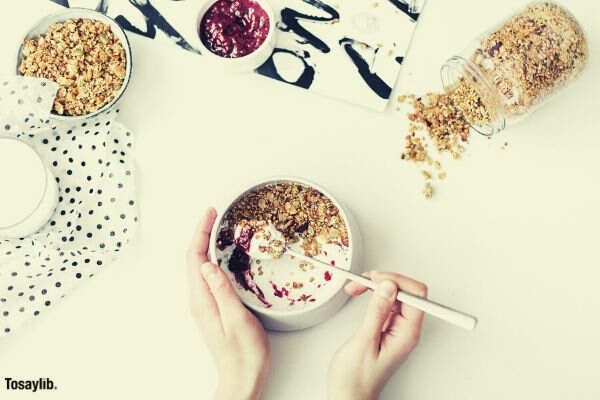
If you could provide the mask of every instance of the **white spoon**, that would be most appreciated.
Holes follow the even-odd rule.
[[[283,234],[270,224],[266,224],[257,230],[245,224],[241,224],[236,227],[234,236],[237,244],[243,247],[250,257],[261,260],[279,258],[285,253],[315,265],[329,269],[333,269],[345,278],[352,281],[357,282],[372,290],[377,287],[377,283],[366,277],[318,260],[295,251],[286,246],[286,242]],[[477,323],[477,319],[467,314],[424,298],[398,290],[397,299],[401,302],[416,308],[445,321],[468,330],[474,329]]]

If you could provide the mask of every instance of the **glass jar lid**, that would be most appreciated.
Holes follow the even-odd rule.
[[[34,149],[23,142],[14,138],[0,137],[0,183],[1,187],[0,194],[0,230],[10,228],[22,223],[34,213],[39,206],[45,194],[47,183],[47,172],[41,159]]]

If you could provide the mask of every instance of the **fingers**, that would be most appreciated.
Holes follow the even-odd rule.
[[[370,275],[372,279],[378,282],[384,280],[391,280],[395,282],[401,290],[422,297],[427,297],[427,287],[424,283],[417,281],[413,279],[397,273],[390,272],[372,271]]]
[[[245,321],[251,315],[247,309],[243,306],[234,288],[226,274],[218,267],[214,264],[207,262],[202,265],[201,269],[202,275],[206,282],[217,306],[219,316],[225,330],[226,331],[239,327],[240,321]]]
[[[379,283],[370,300],[364,320],[358,334],[363,339],[374,345],[374,349],[378,350],[380,343],[382,331],[390,314],[393,309],[397,292],[397,287],[395,283],[389,280],[384,280]]]
[[[374,271],[371,276],[375,282],[380,282],[386,280],[391,280],[397,285],[400,290],[421,297],[427,297],[427,286],[420,282],[402,275],[394,273]],[[414,321],[418,323],[422,321],[424,314],[422,311],[403,303],[401,306],[400,313],[405,319]]]
[[[198,224],[188,251],[189,262],[196,262],[198,266],[208,261],[208,250],[211,231],[217,215],[216,210],[212,207],[207,209],[204,215]]]
[[[190,289],[191,310],[193,315],[199,324],[202,331],[205,332],[207,337],[219,337],[223,335],[223,329],[220,318],[217,304],[207,283],[201,273],[201,267],[192,262],[188,264],[188,278]]]
[[[360,284],[361,283],[354,282],[352,281],[345,285],[344,289],[347,294],[351,296],[357,296],[361,295],[367,291],[368,289],[367,287]]]
[[[351,281],[344,288],[346,293],[351,296],[357,296],[361,295],[366,292],[368,288],[357,282]],[[368,271],[363,273],[361,274],[367,278],[371,278],[371,275],[373,271]]]

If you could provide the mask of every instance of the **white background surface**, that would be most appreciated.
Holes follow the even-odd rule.
[[[279,174],[300,175],[324,185],[354,211],[365,237],[366,269],[394,270],[427,282],[431,297],[479,316],[479,328],[470,333],[427,318],[420,346],[387,385],[381,399],[582,399],[599,399],[600,310],[598,238],[600,187],[598,117],[600,86],[599,44],[600,3],[572,0],[568,5],[588,32],[591,58],[586,74],[563,94],[519,125],[490,140],[475,135],[464,160],[446,163],[449,176],[432,201],[422,199],[420,170],[400,160],[403,142],[402,119],[393,110],[379,114],[304,92],[258,76],[224,76],[203,68],[202,58],[131,35],[135,73],[122,107],[121,120],[136,133],[141,227],[139,240],[123,257],[31,325],[0,343],[0,377],[29,378],[52,377],[60,390],[37,394],[37,398],[75,399],[136,398],[208,399],[217,381],[212,362],[188,314],[184,253],[197,218],[207,205],[220,204],[240,186],[261,177]],[[524,2],[515,0],[499,2],[430,0],[422,17],[398,87],[403,92],[439,90],[438,67],[478,33]],[[325,399],[325,370],[337,346],[361,320],[367,298],[350,302],[336,317],[317,327],[303,332],[270,335],[273,351],[272,371],[264,399]],[[13,57],[24,30],[56,6],[44,1],[3,1],[0,49],[2,72],[14,71]],[[25,393],[7,393],[1,380],[1,399],[34,397]],[[499,149],[507,140],[508,150]]]

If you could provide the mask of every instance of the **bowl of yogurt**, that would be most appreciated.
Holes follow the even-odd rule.
[[[287,177],[278,177],[265,180],[246,188],[220,211],[211,235],[210,252],[211,260],[218,264],[227,274],[244,304],[259,317],[267,329],[285,331],[303,329],[320,323],[332,316],[344,305],[348,298],[344,291],[345,278],[336,273],[334,266],[356,272],[360,266],[361,238],[357,226],[348,210],[323,188],[316,184],[299,178]],[[264,226],[268,226],[281,236],[281,240],[271,240],[279,246],[286,246],[295,251],[329,264],[332,268],[315,265],[282,251],[271,257],[258,257],[252,243],[252,233],[258,236]]]
[[[267,0],[209,0],[203,4],[198,15],[197,26],[197,32],[204,51],[202,53],[214,66],[234,72],[245,72],[253,70],[261,65],[271,56],[275,42],[276,22],[273,11]]]

